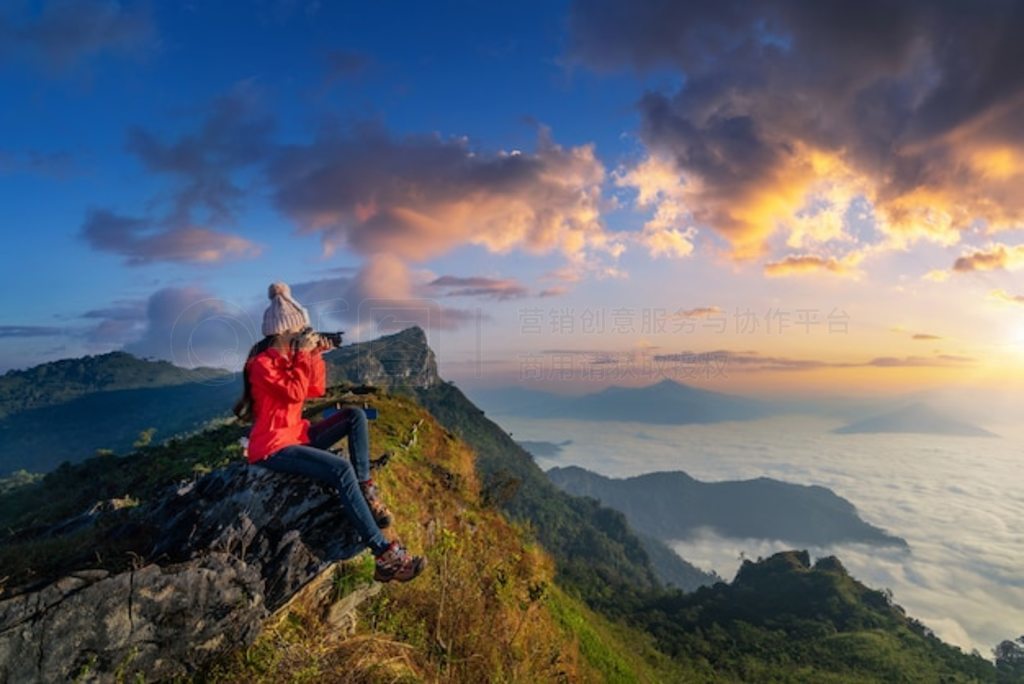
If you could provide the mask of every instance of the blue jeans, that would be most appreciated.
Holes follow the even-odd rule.
[[[305,476],[332,486],[337,492],[356,530],[375,555],[379,555],[387,549],[389,543],[377,525],[358,483],[369,479],[368,433],[365,415],[360,408],[342,410],[310,428],[311,443],[307,445],[294,445],[281,448],[257,464],[276,472]],[[352,462],[325,449],[347,433],[349,437],[349,451]]]
[[[309,427],[310,445],[320,449],[327,450],[347,435],[349,459],[360,482],[364,482],[370,479],[368,422],[364,410],[358,407],[346,407]]]

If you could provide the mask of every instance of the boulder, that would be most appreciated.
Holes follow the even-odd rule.
[[[0,602],[0,682],[131,679],[138,672],[148,679],[162,679],[194,672],[216,655],[252,644],[265,618],[336,561],[356,555],[365,548],[347,520],[335,492],[313,481],[236,463],[166,492],[149,503],[132,510],[127,521],[122,510],[112,534],[141,534],[149,543],[132,570],[113,574],[101,569],[80,568],[41,586],[33,585]],[[106,512],[92,510],[87,521],[78,515],[73,529],[98,522]]]

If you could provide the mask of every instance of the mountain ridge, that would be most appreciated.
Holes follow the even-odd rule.
[[[818,485],[799,485],[764,477],[738,481],[702,482],[681,471],[654,472],[621,479],[607,477],[577,466],[548,469],[548,477],[563,490],[578,496],[590,496],[623,513],[632,526],[665,541],[685,539],[702,528],[709,528],[727,537],[783,540],[789,543],[822,546],[843,542],[858,542],[907,548],[907,542],[863,521],[852,504],[825,487]]]
[[[229,370],[207,367],[188,369],[176,366],[165,360],[143,359],[123,351],[112,351],[107,353],[52,361],[24,369],[12,369],[0,376],[0,418],[28,409],[56,405],[90,392],[156,387],[215,380],[231,375]]]

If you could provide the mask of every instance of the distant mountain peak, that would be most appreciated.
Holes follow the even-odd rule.
[[[631,421],[655,424],[696,424],[759,419],[773,414],[773,405],[754,399],[712,391],[681,383],[671,378],[665,378],[653,384],[639,387],[612,385],[598,391],[577,396],[566,396],[537,391],[519,389],[507,393],[504,399],[500,393],[486,394],[494,398],[497,412],[543,418],[567,418],[585,420],[606,420]]]
[[[919,401],[896,410],[857,421],[835,429],[835,434],[903,433],[987,437],[999,436],[982,428],[951,416]]]

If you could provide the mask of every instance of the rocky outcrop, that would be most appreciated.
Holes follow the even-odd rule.
[[[116,673],[128,680],[139,672],[149,681],[193,672],[214,655],[252,643],[266,615],[280,607],[331,564],[359,553],[364,548],[348,523],[335,494],[309,479],[282,475],[239,462],[172,490],[149,505],[128,511],[99,509],[75,520],[74,530],[99,523],[104,515],[119,515],[113,534],[135,535],[155,541],[130,571],[111,574],[102,570],[75,571],[42,587],[35,586],[0,602],[0,682],[61,681],[87,675],[90,681],[113,681]]]
[[[391,390],[424,390],[441,383],[438,373],[435,355],[428,344],[424,331],[417,325],[396,333],[368,341],[343,346],[324,355],[328,368],[329,383],[367,384]]]
[[[227,553],[212,553],[188,562],[163,566],[151,564],[132,571],[111,575],[101,570],[76,572],[36,592],[22,594],[0,604],[0,680],[7,682],[49,682],[79,680],[109,681],[116,673],[143,673],[147,679],[190,673],[208,657],[230,647],[252,642],[267,611],[263,599],[263,582],[258,569]]]

